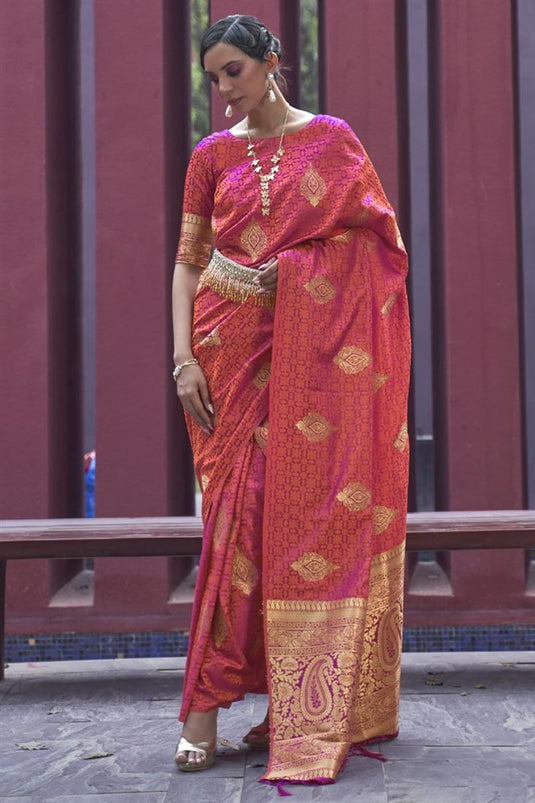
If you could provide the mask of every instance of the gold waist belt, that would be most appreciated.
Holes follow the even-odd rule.
[[[275,307],[275,292],[262,293],[259,286],[253,280],[258,274],[258,270],[241,265],[222,255],[219,251],[215,250],[207,267],[201,274],[198,287],[207,286],[219,295],[236,303],[240,304],[252,299],[252,303],[258,306]]]

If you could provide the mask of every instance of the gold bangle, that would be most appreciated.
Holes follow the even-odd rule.
[[[182,370],[182,369],[189,365],[198,365],[198,360],[194,358],[191,358],[180,364],[176,365],[172,373],[172,376],[176,384]]]

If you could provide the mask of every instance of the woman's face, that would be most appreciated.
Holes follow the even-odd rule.
[[[268,87],[266,77],[270,67],[268,61],[262,62],[247,55],[237,47],[224,43],[218,43],[210,48],[206,53],[204,59],[204,68],[216,90],[225,103],[230,104],[234,110],[238,110],[243,114],[247,114],[253,109],[257,107],[266,95]]]

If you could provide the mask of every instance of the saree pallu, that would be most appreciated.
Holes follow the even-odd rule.
[[[352,746],[396,737],[398,726],[408,451],[406,411],[409,355],[407,300],[403,284],[394,275],[385,289],[382,260],[387,256],[384,243],[368,229],[354,229],[329,242],[312,243],[281,254],[271,376],[269,446],[264,514],[264,573],[265,636],[272,724],[270,758],[265,780],[327,781],[335,778]]]
[[[270,755],[263,781],[326,782],[334,780],[352,747],[397,736],[398,723],[408,451],[406,415],[410,358],[410,333],[405,283],[407,258],[392,211],[366,153],[345,122],[320,115],[286,142],[279,180],[272,183],[272,217],[265,219],[259,214],[257,177],[250,172],[245,144],[223,131],[198,145],[190,169],[178,259],[204,267],[194,306],[193,350],[206,375],[216,412],[215,431],[209,436],[187,418],[197,475],[203,491],[204,543],[198,577],[181,714],[230,703],[249,691],[270,692]],[[250,280],[255,268],[273,256],[279,260],[276,299],[253,292]],[[206,269],[210,215],[218,248],[235,262],[216,254]],[[270,156],[270,141],[260,141],[256,150]]]

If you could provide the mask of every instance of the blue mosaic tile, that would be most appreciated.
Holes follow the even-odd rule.
[[[139,657],[183,657],[187,654],[188,634],[180,631],[171,631],[163,633],[116,633],[94,634],[63,633],[50,635],[34,634],[5,636],[4,660],[11,663],[67,660],[90,660]],[[490,626],[408,627],[403,630],[403,652],[428,652],[499,651],[515,650],[528,651],[535,650],[535,625],[488,625]]]

